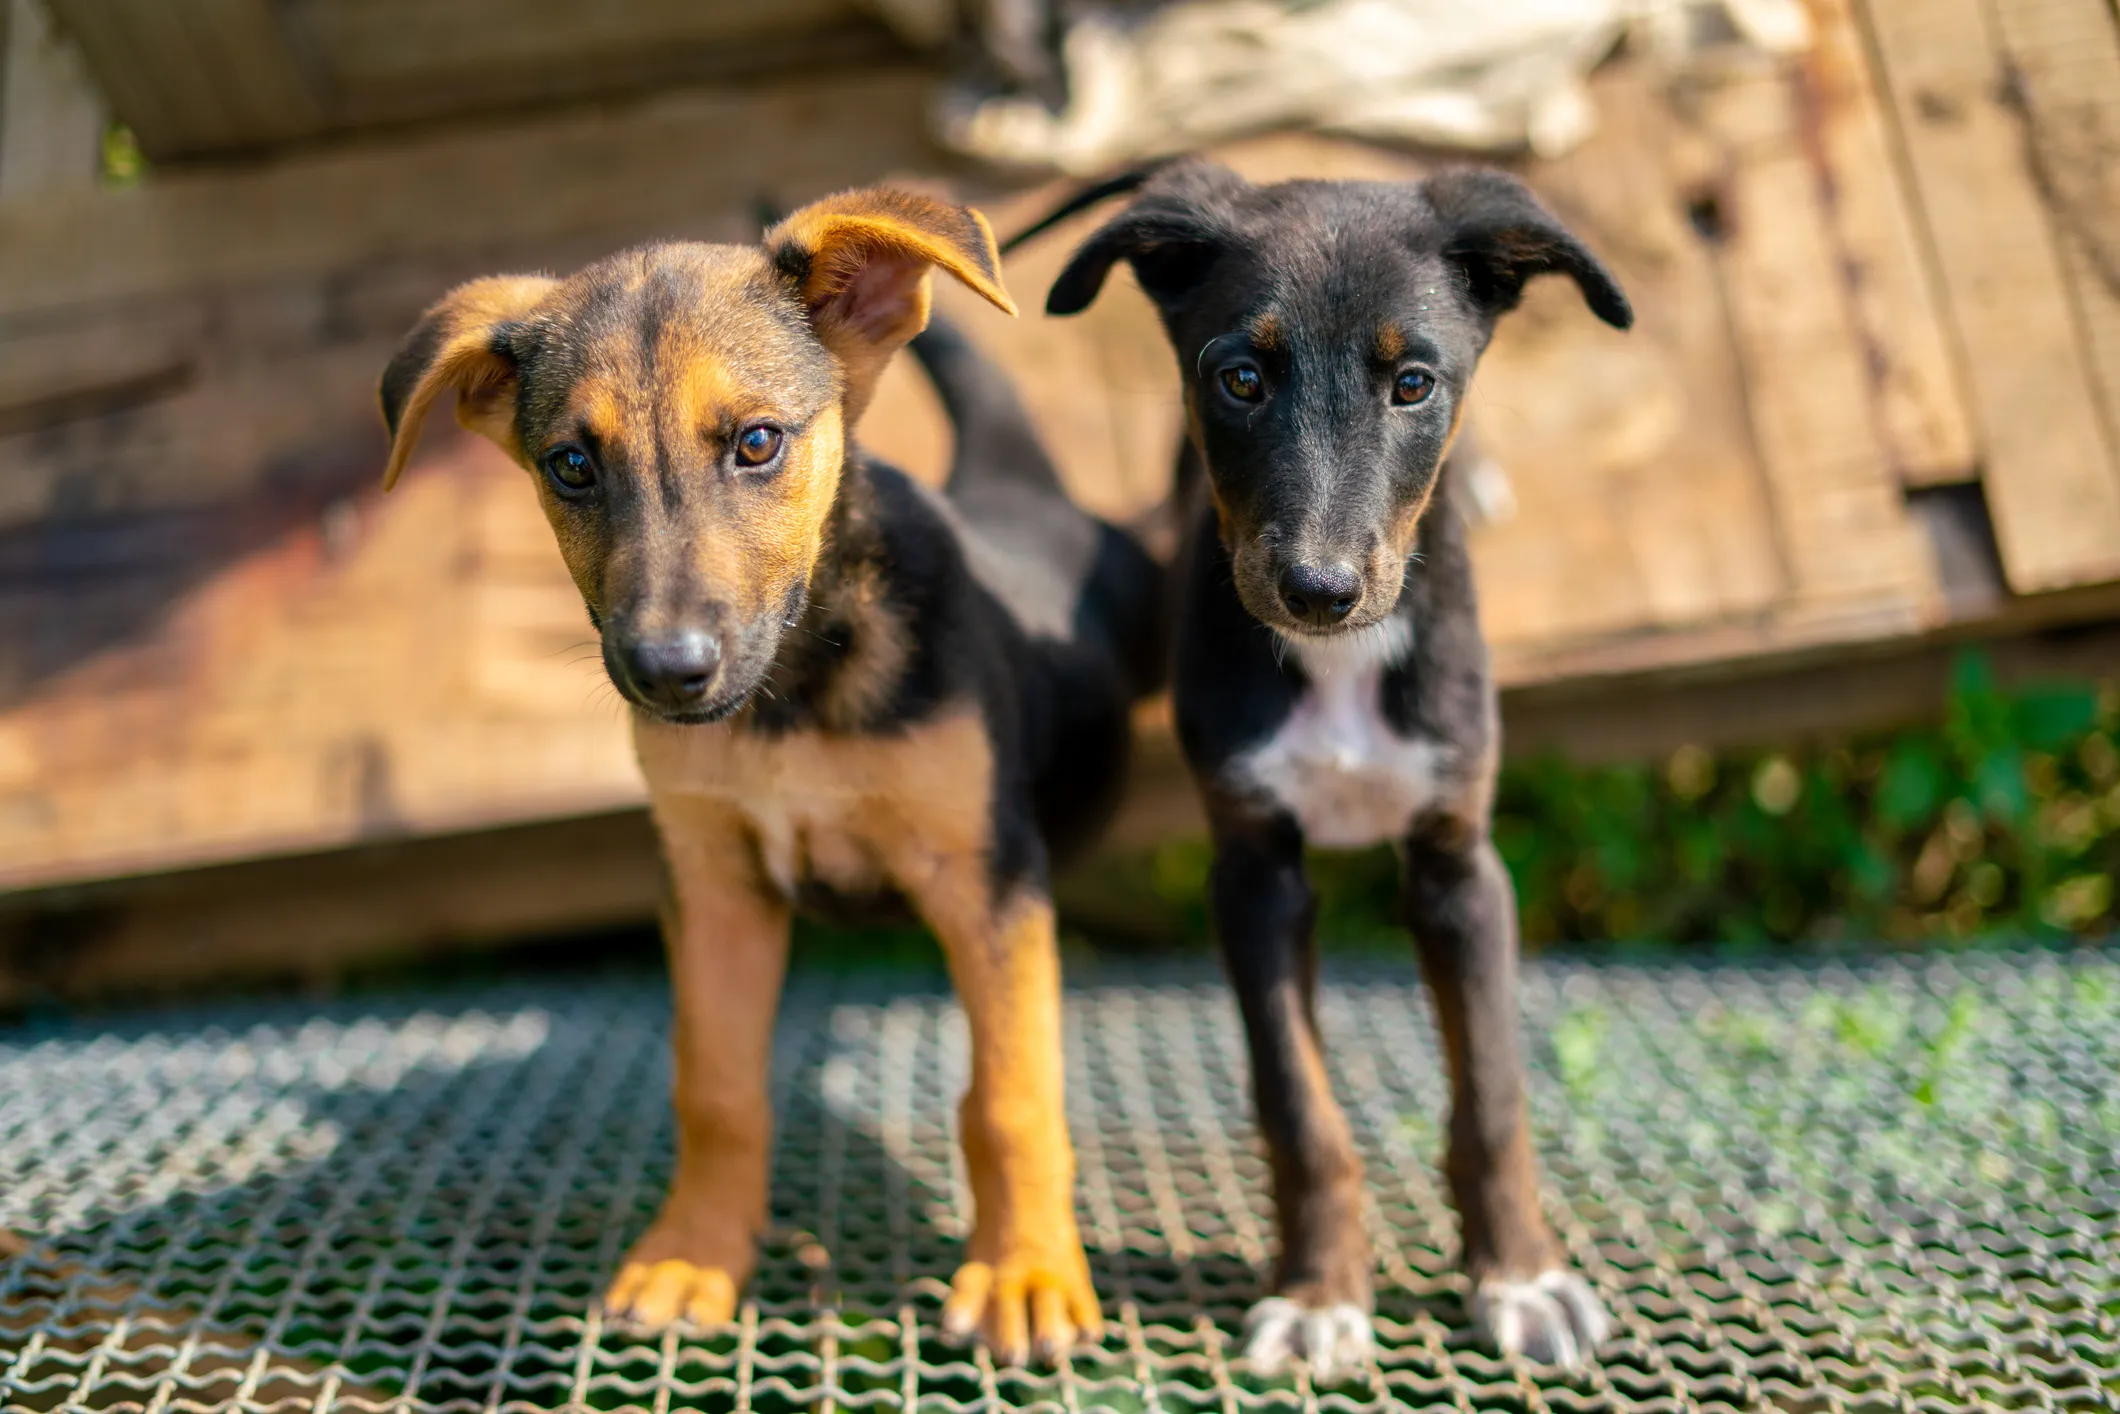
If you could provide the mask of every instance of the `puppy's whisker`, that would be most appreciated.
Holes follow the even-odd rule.
[[[579,655],[581,645],[572,645],[553,649],[537,656],[543,661],[550,661],[573,655]]]

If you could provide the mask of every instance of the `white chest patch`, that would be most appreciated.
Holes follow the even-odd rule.
[[[1386,670],[1411,648],[1412,625],[1398,618],[1342,638],[1321,641],[1287,640],[1287,650],[1298,658],[1310,683],[1277,733],[1238,763],[1238,770],[1297,817],[1310,843],[1331,848],[1359,848],[1402,837],[1418,811],[1436,798],[1447,753],[1438,742],[1401,736],[1383,719],[1380,686]]]

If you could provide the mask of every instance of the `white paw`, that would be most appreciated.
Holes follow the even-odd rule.
[[[1351,1374],[1369,1361],[1374,1349],[1374,1336],[1368,1315],[1357,1306],[1343,1303],[1322,1309],[1306,1307],[1286,1297],[1270,1296],[1256,1303],[1246,1315],[1244,1356],[1257,1370],[1272,1371],[1282,1368],[1291,1358],[1301,1356],[1309,1364],[1314,1382],[1327,1383]]]
[[[1520,1355],[1532,1362],[1571,1368],[1584,1364],[1611,1329],[1611,1320],[1587,1282],[1570,1270],[1555,1268],[1526,1281],[1491,1280],[1481,1283],[1474,1293],[1472,1308],[1474,1321],[1481,1334],[1505,1354]]]

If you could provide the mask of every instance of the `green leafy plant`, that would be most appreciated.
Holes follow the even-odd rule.
[[[1549,758],[1506,768],[1498,797],[1496,839],[1516,881],[1527,938],[1537,941],[1808,942],[2106,933],[2117,925],[2112,877],[2120,867],[2120,690],[2068,683],[2004,692],[1983,656],[1959,658],[1941,721],[1926,728],[1860,735],[1794,750],[1716,753],[1685,746],[1661,764],[1580,769]]]

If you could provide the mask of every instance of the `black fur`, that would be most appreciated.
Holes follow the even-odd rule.
[[[1262,188],[1211,164],[1187,161],[1150,176],[1133,203],[1082,244],[1050,288],[1047,310],[1068,315],[1089,305],[1115,263],[1126,260],[1158,310],[1177,356],[1188,432],[1179,479],[1200,478],[1175,583],[1174,695],[1179,736],[1206,803],[1217,854],[1211,895],[1217,932],[1250,1036],[1257,1110],[1269,1145],[1283,1245],[1274,1290],[1308,1308],[1371,1303],[1359,1162],[1315,1055],[1322,1044],[1312,1007],[1314,901],[1304,871],[1304,827],[1245,764],[1281,731],[1312,684],[1290,645],[1362,629],[1403,645],[1381,671],[1375,708],[1392,734],[1437,748],[1436,787],[1397,840],[1406,855],[1406,904],[1456,1080],[1449,1170],[1465,1226],[1465,1260],[1476,1281],[1525,1279],[1556,1268],[1560,1254],[1537,1209],[1526,1143],[1512,985],[1516,942],[1513,900],[1487,835],[1498,740],[1496,706],[1463,527],[1446,491],[1464,396],[1496,323],[1538,273],[1568,275],[1600,318],[1626,328],[1632,313],[1615,279],[1517,180],[1495,172],[1449,171],[1417,184],[1297,181]],[[1328,571],[1353,574],[1354,587],[1322,617],[1300,589]],[[1527,1350],[1554,1333],[1529,1330]]]
[[[910,346],[935,385],[955,429],[957,452],[941,500],[895,468],[857,450],[850,455],[821,576],[874,568],[905,633],[910,652],[891,692],[867,721],[834,724],[837,729],[881,733],[920,722],[950,703],[975,702],[981,708],[996,762],[992,864],[999,890],[1043,876],[1091,842],[1117,803],[1129,755],[1130,706],[1162,685],[1161,570],[1131,538],[1080,509],[1067,495],[1004,373],[938,313]],[[848,628],[814,606],[802,632],[787,638],[770,693],[751,701],[753,727],[770,733],[820,725],[816,705],[828,694]],[[1021,615],[1029,596],[1052,592],[1056,579],[1074,604],[1064,633],[1042,632]],[[1010,563],[1037,571],[1030,583],[1013,584],[1000,571]],[[992,552],[975,565],[967,541],[983,542]]]

